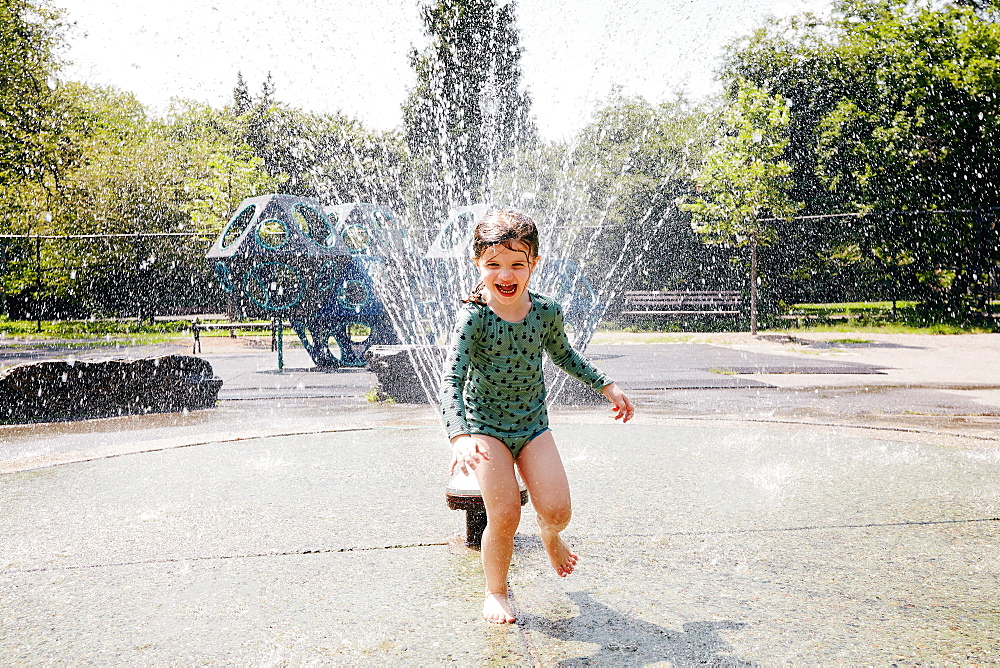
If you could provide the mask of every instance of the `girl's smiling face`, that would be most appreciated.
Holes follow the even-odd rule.
[[[500,243],[486,248],[476,262],[483,282],[490,294],[491,299],[495,299],[498,304],[511,305],[527,297],[528,283],[532,272],[538,261],[538,257],[530,257],[531,246],[522,242],[515,242],[512,249]]]

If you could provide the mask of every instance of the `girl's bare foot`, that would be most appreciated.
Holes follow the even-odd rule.
[[[560,577],[565,577],[572,573],[579,557],[571,551],[569,547],[561,537],[558,532],[548,532],[543,530],[541,533],[541,538],[553,567]]]
[[[514,623],[515,618],[512,612],[508,595],[504,593],[499,594],[487,593],[483,609],[483,617],[486,621],[497,624]]]

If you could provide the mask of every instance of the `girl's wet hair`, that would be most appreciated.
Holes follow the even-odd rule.
[[[537,228],[533,220],[524,213],[511,209],[499,209],[487,213],[476,225],[473,235],[473,260],[479,260],[486,249],[500,244],[513,251],[524,251],[523,245],[528,246],[528,261],[537,257],[539,252],[539,237]],[[471,302],[486,305],[481,293],[485,286],[481,281],[469,297],[461,301],[467,303]]]
[[[510,209],[502,209],[490,212],[477,223],[473,235],[473,258],[478,260],[487,248],[497,245],[502,245],[511,250],[523,250],[516,247],[521,242],[529,247],[529,260],[537,256],[539,251],[539,237],[537,228],[533,220],[524,213]]]

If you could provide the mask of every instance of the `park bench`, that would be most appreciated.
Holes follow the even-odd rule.
[[[276,340],[277,337],[276,330],[279,325],[275,321],[269,322],[248,322],[240,323],[236,322],[224,323],[201,323],[196,319],[191,325],[191,329],[193,337],[193,354],[201,352],[200,332],[207,331],[229,330],[231,338],[236,338],[236,331],[270,331],[272,336],[272,351],[275,350],[277,345]]]
[[[692,316],[724,316],[739,315],[742,298],[741,292],[728,290],[690,291],[629,291],[625,293],[621,315],[629,318],[642,317],[654,317],[661,318]]]

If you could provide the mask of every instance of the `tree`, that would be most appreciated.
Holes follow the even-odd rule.
[[[790,119],[787,103],[782,97],[772,96],[747,82],[741,82],[734,100],[725,113],[725,134],[720,137],[715,148],[709,152],[702,170],[696,177],[699,195],[681,204],[681,208],[692,213],[692,226],[709,243],[739,247],[748,246],[750,250],[750,326],[752,335],[757,333],[758,275],[757,248],[773,244],[776,239],[774,227],[765,218],[788,218],[803,206],[789,198],[791,166],[782,157],[788,145],[787,128]]]
[[[540,143],[523,151],[502,165],[493,188],[498,200],[522,208],[540,222],[545,258],[568,258],[580,263],[602,302],[613,312],[623,290],[673,289],[681,286],[713,290],[729,283],[733,277],[726,251],[704,245],[690,226],[690,215],[676,208],[675,199],[694,190],[691,176],[700,164],[718,125],[717,113],[711,108],[680,100],[653,105],[640,97],[629,97],[615,92],[594,111],[588,124],[570,141]]]
[[[211,233],[218,233],[245,198],[276,191],[285,177],[281,174],[273,175],[268,172],[262,158],[254,154],[250,146],[240,141],[244,129],[241,122],[226,110],[216,110],[206,105],[191,101],[175,100],[166,118],[155,122],[155,141],[151,141],[149,150],[160,153],[159,162],[171,177],[167,176],[172,191],[169,196],[182,216],[178,229]]]
[[[242,116],[251,110],[253,103],[248,87],[242,75],[242,71],[238,71],[237,82],[233,94],[233,113],[237,116]]]
[[[984,276],[1000,257],[994,233],[981,216],[961,214],[929,215],[903,212],[988,209],[1000,205],[1000,195],[993,186],[1000,177],[1000,161],[991,143],[1000,123],[1000,26],[968,7],[887,0],[841,0],[828,19],[807,15],[773,23],[731,48],[722,74],[732,90],[742,78],[791,101],[790,144],[784,157],[792,167],[793,198],[806,201],[806,214],[875,213],[861,218],[829,219],[784,236],[782,258],[821,273],[836,258],[855,258],[848,263],[861,268],[859,279],[875,285],[881,275],[893,275],[895,282],[913,286],[924,302],[948,318],[971,318],[985,306]]]
[[[62,43],[62,15],[44,0],[4,0],[0,5],[0,189],[21,178],[38,179],[57,166],[56,152],[60,123],[53,95],[59,63],[53,51]]]
[[[598,257],[618,258],[623,289],[669,289],[694,283],[701,287],[706,281],[713,287],[727,280],[726,270],[715,253],[706,250],[691,229],[688,215],[676,207],[676,199],[693,191],[691,176],[700,164],[718,123],[716,110],[691,104],[681,99],[653,106],[641,98],[627,98],[614,94],[584,129],[573,152],[574,161],[589,175],[586,182],[591,204],[609,226],[596,245]]]
[[[300,177],[302,183],[322,201],[331,203],[368,202],[388,205],[401,214],[406,208],[404,190],[407,180],[407,165],[406,148],[397,132],[392,131],[379,133],[368,131],[360,122],[341,113],[313,114],[297,113],[296,117],[299,129],[297,153],[303,161]]]
[[[319,198],[326,203],[360,201],[388,204],[399,212],[406,207],[403,194],[405,149],[397,132],[371,133],[358,121],[340,112],[315,114],[288,107],[275,98],[275,86],[269,74],[257,99],[250,95],[242,75],[238,75],[232,105],[223,112],[234,145],[247,146],[285,193]]]
[[[424,29],[430,43],[422,52],[412,51],[410,59],[418,79],[404,106],[405,139],[415,162],[415,201],[420,218],[428,222],[442,220],[450,207],[491,199],[491,187],[498,167],[505,156],[510,156],[536,136],[530,113],[530,97],[521,84],[519,36],[515,24],[515,2],[498,2],[494,0],[437,0],[435,4],[423,7],[421,13]]]
[[[38,182],[23,181],[14,192],[26,216],[19,228],[24,233],[60,235],[108,235],[103,238],[52,240],[39,247],[43,276],[41,295],[47,318],[92,314],[148,316],[169,307],[210,303],[211,274],[203,258],[209,237],[219,232],[240,201],[249,196],[273,192],[277,184],[247,147],[232,143],[232,117],[195,103],[177,102],[166,119],[151,118],[144,106],[129,94],[111,88],[62,83],[55,90],[63,109],[63,143],[78,159],[63,166],[57,178],[51,175]],[[23,314],[33,308],[38,281],[33,255],[27,262],[13,263],[1,280],[12,312]],[[204,232],[207,237],[143,239],[110,234]]]

